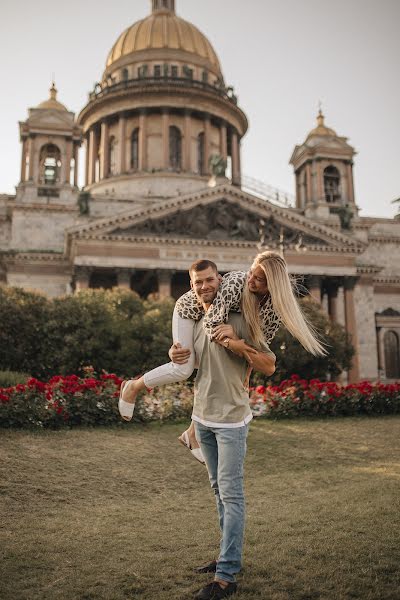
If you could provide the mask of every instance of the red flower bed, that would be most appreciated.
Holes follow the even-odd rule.
[[[64,425],[103,425],[120,422],[116,399],[119,395],[119,390],[122,380],[113,374],[104,374],[97,378],[93,378],[93,370],[89,368],[85,371],[87,376],[82,378],[75,375],[63,376],[55,376],[45,383],[33,378],[29,379],[26,383],[7,388],[0,388],[0,427],[24,427],[29,426],[58,427]]]
[[[31,426],[48,427],[77,426],[81,425],[94,426],[98,425],[123,424],[118,412],[117,401],[122,380],[114,374],[103,374],[96,378],[92,368],[87,368],[85,377],[71,376],[56,376],[45,383],[31,377],[26,383],[7,388],[0,388],[0,427],[27,427]],[[389,384],[362,382],[345,386],[332,382],[322,382],[317,379],[305,380],[294,374],[278,386],[258,386],[250,389],[250,401],[254,416],[277,418],[304,416],[338,416],[372,414],[376,415],[400,413],[400,382]],[[178,419],[191,416],[192,389],[190,385],[179,384],[158,388],[153,394],[141,396],[136,405],[134,419],[139,421]]]
[[[385,384],[379,382],[373,383],[366,381],[343,386],[334,382],[323,382],[317,379],[305,380],[298,375],[292,375],[289,379],[282,381],[279,386],[259,386],[251,389],[250,396],[252,409],[254,414],[275,417],[291,417],[299,415],[307,416],[324,415],[330,416],[368,414],[391,414],[400,413],[400,382]]]

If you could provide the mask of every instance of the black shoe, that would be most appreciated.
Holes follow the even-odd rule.
[[[231,582],[224,588],[221,587],[218,582],[214,581],[198,591],[194,597],[195,599],[200,600],[218,600],[233,595],[237,590],[237,582]]]
[[[194,571],[198,573],[207,573],[216,572],[217,565],[217,561],[216,560],[212,560],[212,561],[204,565],[194,568]]]

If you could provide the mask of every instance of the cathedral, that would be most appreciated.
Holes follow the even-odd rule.
[[[388,381],[400,378],[400,219],[359,217],[354,191],[353,172],[355,150],[344,137],[328,126],[320,109],[315,126],[294,149],[290,159],[296,182],[293,204],[267,187],[251,188],[241,173],[241,143],[249,124],[232,87],[225,82],[218,56],[206,37],[195,26],[176,15],[175,0],[152,0],[152,13],[123,31],[109,52],[102,78],[90,93],[87,104],[76,117],[58,98],[54,83],[49,98],[30,110],[26,120],[20,122],[21,172],[15,195],[0,194],[0,283],[40,291],[54,297],[89,288],[119,286],[137,291],[142,297],[152,293],[176,298],[189,288],[187,267],[199,257],[216,261],[221,271],[247,269],[259,249],[276,249],[284,254],[291,273],[303,276],[304,286],[332,319],[344,325],[357,351],[347,380],[378,379]],[[85,186],[78,189],[78,154],[82,146],[85,151]]]

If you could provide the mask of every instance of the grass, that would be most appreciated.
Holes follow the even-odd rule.
[[[205,469],[175,440],[183,425],[128,425],[121,428],[43,432],[2,431],[0,442],[1,470],[1,571],[0,598],[7,600],[185,600],[210,577],[192,573],[192,567],[216,556],[219,537],[214,502]],[[239,600],[345,600],[400,600],[400,537],[399,526],[400,482],[400,417],[316,420],[252,421],[246,465],[247,524],[243,572],[240,578]]]

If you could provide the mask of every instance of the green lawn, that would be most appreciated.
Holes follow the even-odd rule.
[[[1,487],[1,571],[0,598],[7,600],[112,600],[135,599],[187,600],[210,576],[193,574],[192,567],[216,556],[219,537],[215,507],[206,472],[175,440],[183,425],[127,425],[121,428],[46,432],[0,431]],[[317,420],[252,421],[246,465],[247,525],[243,570],[237,599],[306,600],[323,599],[400,600],[400,533],[399,529],[400,485],[400,417]]]

